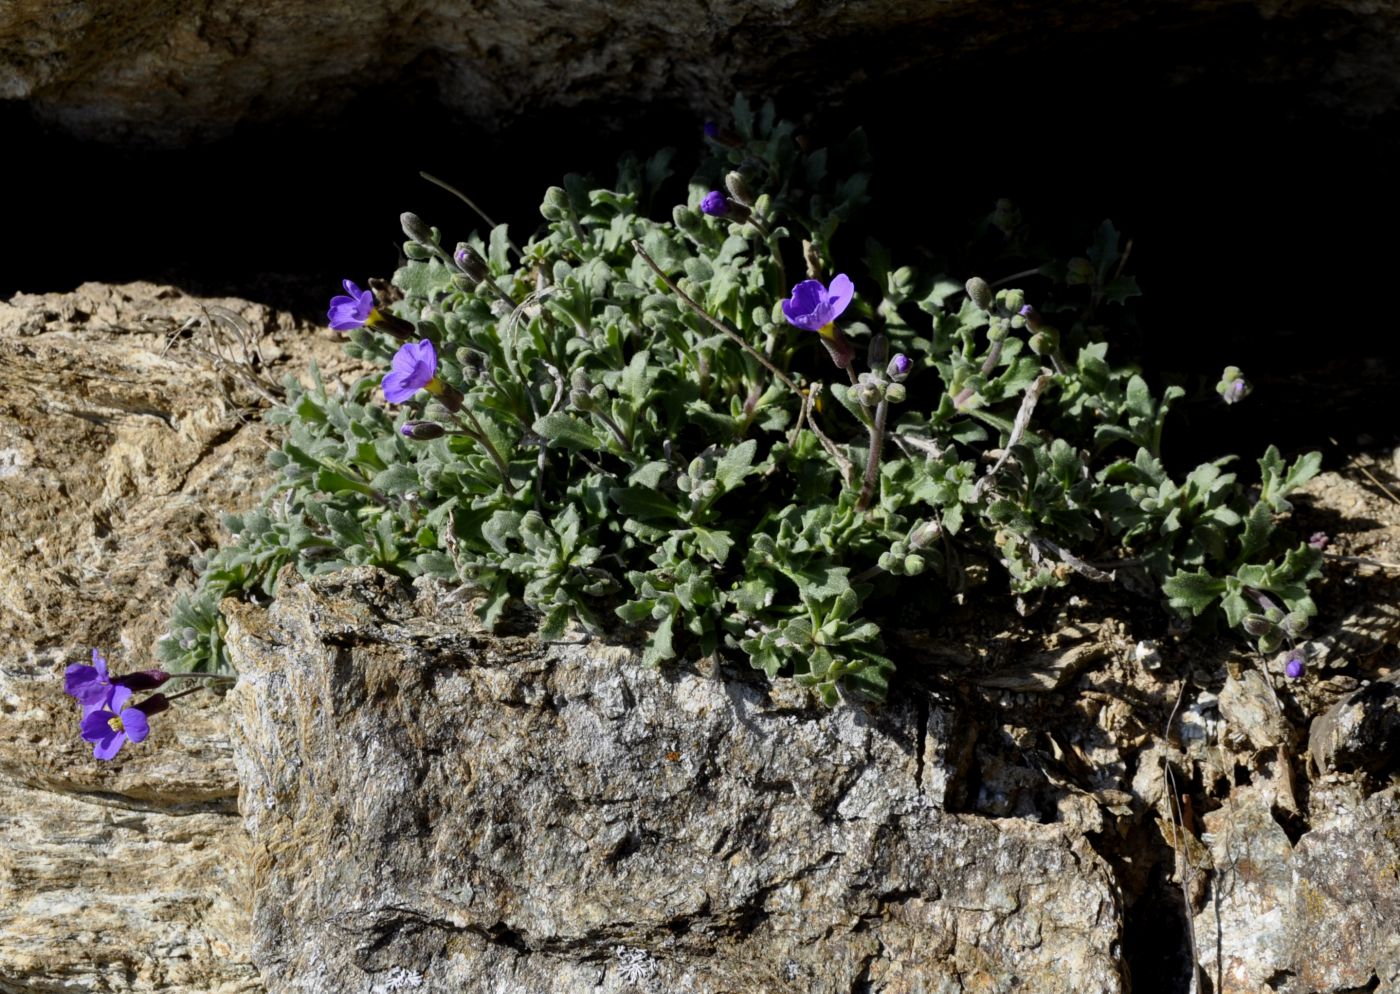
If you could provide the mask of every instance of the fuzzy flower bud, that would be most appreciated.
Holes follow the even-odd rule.
[[[1023,290],[1018,289],[1011,289],[1001,292],[1002,302],[1006,309],[1014,313],[1020,312],[1025,303]]]
[[[856,387],[856,394],[859,401],[864,407],[872,408],[879,404],[883,396],[884,392],[878,384],[868,381]]]
[[[1216,386],[1216,391],[1226,403],[1232,405],[1242,400],[1252,392],[1252,387],[1243,377],[1239,367],[1229,366],[1223,371],[1221,379]]]
[[[406,422],[400,429],[401,435],[410,440],[422,441],[440,438],[446,434],[445,428],[437,422],[415,420]]]
[[[893,383],[884,388],[884,393],[885,399],[894,404],[902,403],[906,398],[907,394],[906,387],[901,383]]]
[[[912,370],[913,362],[904,353],[897,353],[889,362],[886,368],[886,375],[896,383],[902,382]]]
[[[474,284],[478,284],[490,278],[490,272],[487,262],[475,248],[466,243],[459,243],[453,257],[458,267]]]
[[[1033,353],[1037,355],[1055,354],[1059,347],[1059,335],[1056,329],[1049,327],[1043,327],[1028,339],[1028,346]]]
[[[988,283],[980,277],[973,277],[966,282],[965,288],[969,297],[977,307],[984,311],[989,311],[993,301],[993,293]]]
[[[558,221],[563,220],[568,216],[570,207],[567,194],[561,187],[553,186],[547,190],[539,212],[547,221]]]
[[[435,245],[430,228],[415,214],[411,212],[403,212],[400,217],[401,226],[404,233],[411,241],[424,245]]]
[[[724,217],[728,212],[729,205],[728,200],[724,193],[719,190],[711,190],[701,201],[701,211],[707,215],[715,217]]]
[[[754,200],[752,192],[742,173],[736,170],[728,173],[725,178],[725,185],[731,197],[740,204],[746,207],[752,207]]]
[[[1304,663],[1301,657],[1297,655],[1293,655],[1287,662],[1285,669],[1286,676],[1290,679],[1298,679],[1302,677],[1305,671]]]

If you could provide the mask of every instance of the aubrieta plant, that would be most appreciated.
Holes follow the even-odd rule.
[[[1085,256],[1044,263],[1029,290],[922,276],[870,242],[862,258],[832,254],[838,229],[866,199],[868,158],[860,131],[835,148],[808,149],[768,105],[757,114],[739,99],[730,125],[705,128],[706,155],[685,203],[658,220],[647,211],[670,175],[671,153],[624,161],[613,189],[593,189],[575,175],[545,193],[542,230],[517,249],[503,226],[453,245],[413,214],[403,215],[405,261],[391,283],[370,292],[347,280],[327,314],[352,353],[384,367],[343,394],[289,383],[276,485],[257,510],[225,519],[234,539],[208,559],[197,594],[179,603],[161,658],[188,669],[225,667],[219,598],[275,595],[279,568],[292,563],[304,576],[367,563],[406,577],[430,576],[479,588],[482,621],[493,626],[513,600],[539,612],[540,639],[559,640],[571,622],[598,633],[622,623],[643,634],[651,664],[689,653],[738,653],[772,677],[786,673],[833,704],[843,693],[882,698],[893,668],[883,632],[968,591],[970,565],[999,566],[1018,604],[1029,611],[1042,591],[1085,579],[1159,591],[1185,617],[1220,617],[1270,648],[1294,640],[1316,608],[1307,593],[1321,556],[1305,542],[1286,543],[1274,523],[1290,508],[1285,496],[1319,470],[1316,453],[1287,464],[1272,447],[1260,461],[1261,486],[1251,493],[1220,458],[1175,480],[1160,461],[1162,427],[1179,387],[1156,397],[1135,369],[1109,362],[1107,330],[1137,292],[1113,226],[1104,223]],[[988,222],[1009,235],[1021,223],[1013,205],[1000,203]],[[1224,402],[1240,402],[1248,391],[1235,369],[1221,383]]]

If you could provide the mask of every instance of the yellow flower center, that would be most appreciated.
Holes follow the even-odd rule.
[[[436,396],[442,396],[445,389],[445,385],[438,377],[434,376],[423,388]]]
[[[818,334],[829,340],[836,340],[836,327],[834,322],[829,322],[818,330]]]
[[[124,727],[119,715],[113,715],[108,722],[110,728],[115,732],[124,732]]]

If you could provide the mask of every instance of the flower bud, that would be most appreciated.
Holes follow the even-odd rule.
[[[1009,324],[1005,319],[999,318],[992,318],[987,329],[987,335],[989,342],[996,343],[1004,341],[1009,333]]]
[[[992,290],[987,282],[979,277],[973,277],[966,282],[965,287],[969,297],[977,307],[985,311],[989,311],[993,300]]]
[[[560,187],[554,186],[547,189],[540,211],[543,217],[549,221],[559,221],[567,218],[570,208],[567,193]]]
[[[702,199],[701,209],[704,214],[714,217],[723,217],[727,215],[729,206],[728,199],[722,191],[712,190]]]
[[[877,334],[871,337],[867,352],[867,366],[873,370],[885,364],[888,352],[888,339],[882,334]]]
[[[911,533],[909,539],[910,547],[916,549],[924,548],[937,539],[942,533],[941,525],[935,521],[927,521],[915,528]]]
[[[873,408],[881,401],[883,393],[879,385],[872,382],[867,382],[856,388],[857,399],[864,407]]]
[[[118,686],[123,686],[135,692],[150,690],[162,685],[170,678],[170,674],[160,669],[142,670],[111,678],[111,684]]]
[[[422,441],[440,438],[446,434],[445,428],[437,422],[415,420],[406,422],[400,429],[401,435],[410,440]]]
[[[1036,355],[1044,355],[1056,353],[1059,347],[1059,335],[1057,330],[1048,326],[1042,328],[1030,337],[1028,344],[1031,351]]]
[[[1248,615],[1243,619],[1242,626],[1246,632],[1252,636],[1261,637],[1273,631],[1275,627],[1268,619],[1260,615]]]
[[[595,403],[588,391],[576,387],[570,390],[569,397],[570,404],[576,409],[585,413],[592,412],[595,408]]]
[[[896,383],[902,382],[912,370],[913,362],[904,353],[897,353],[889,362],[886,368],[886,375]]]
[[[926,567],[926,562],[923,556],[916,554],[910,554],[905,557],[903,561],[903,573],[908,576],[916,576],[922,573]]]
[[[1298,679],[1302,677],[1305,671],[1303,659],[1297,655],[1293,655],[1287,662],[1285,668],[1286,676],[1291,679]]]
[[[1014,313],[1020,312],[1021,308],[1025,305],[1024,292],[1019,289],[1010,289],[1002,292],[1002,302],[1006,309]]]
[[[1325,551],[1330,542],[1330,539],[1327,533],[1322,531],[1318,531],[1311,534],[1307,542],[1308,546],[1318,551]]]
[[[1252,387],[1243,377],[1239,367],[1229,366],[1223,371],[1221,379],[1216,387],[1217,392],[1227,404],[1233,404],[1242,400],[1252,392]]]
[[[742,173],[736,170],[728,173],[725,178],[725,185],[731,197],[740,204],[746,207],[752,207],[754,200],[752,192]]]
[[[133,706],[148,717],[170,709],[170,702],[164,694],[155,694]]]
[[[415,214],[411,212],[405,212],[400,215],[401,226],[405,235],[412,241],[424,245],[435,245],[431,230],[425,222]]]
[[[490,278],[490,271],[487,262],[474,247],[466,243],[458,243],[453,259],[461,271],[476,284],[480,283]]]
[[[885,399],[891,403],[897,404],[905,401],[907,394],[906,387],[900,383],[893,383],[884,388],[884,393]]]

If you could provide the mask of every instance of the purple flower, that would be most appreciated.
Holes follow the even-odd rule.
[[[1223,393],[1224,400],[1228,404],[1233,404],[1243,399],[1246,394],[1247,389],[1247,385],[1245,381],[1241,379],[1237,379],[1227,385]]]
[[[1295,655],[1290,658],[1287,663],[1284,671],[1289,679],[1298,679],[1304,674],[1304,664],[1302,658]]]
[[[87,709],[95,708],[104,706],[112,696],[114,688],[108,672],[106,660],[98,649],[94,648],[92,652],[92,665],[74,664],[68,666],[65,672],[65,692],[73,696]]]
[[[1317,531],[1310,536],[1307,543],[1310,547],[1318,551],[1324,551],[1330,543],[1330,538],[1327,533],[1321,531]]]
[[[897,353],[889,362],[886,371],[887,375],[898,383],[907,377],[912,368],[913,362],[904,353]]]
[[[718,137],[720,129],[718,123],[712,120],[703,122],[703,132],[706,137],[710,138],[714,138]]]
[[[724,217],[728,212],[728,202],[724,192],[717,190],[712,190],[702,199],[701,209],[705,214],[716,217]]]
[[[833,278],[829,289],[817,280],[806,280],[799,283],[793,288],[791,298],[782,302],[783,313],[789,323],[799,328],[820,333],[825,337],[831,337],[835,330],[828,327],[846,310],[853,296],[853,284],[846,274],[839,274]]]
[[[409,400],[420,389],[429,385],[434,379],[437,361],[436,351],[431,341],[423,340],[404,344],[393,357],[390,371],[383,377],[382,387],[386,401],[396,404]]]
[[[333,330],[346,331],[361,327],[371,322],[375,308],[375,299],[372,291],[360,289],[357,284],[347,279],[342,282],[347,295],[337,295],[331,299],[328,314],[329,325]]]
[[[149,735],[149,725],[146,713],[138,706],[127,705],[132,692],[129,688],[117,686],[113,689],[110,699],[101,706],[89,711],[81,721],[81,735],[84,740],[94,743],[94,757],[101,760],[112,760],[126,741],[141,742]],[[157,696],[163,705],[165,698]]]

